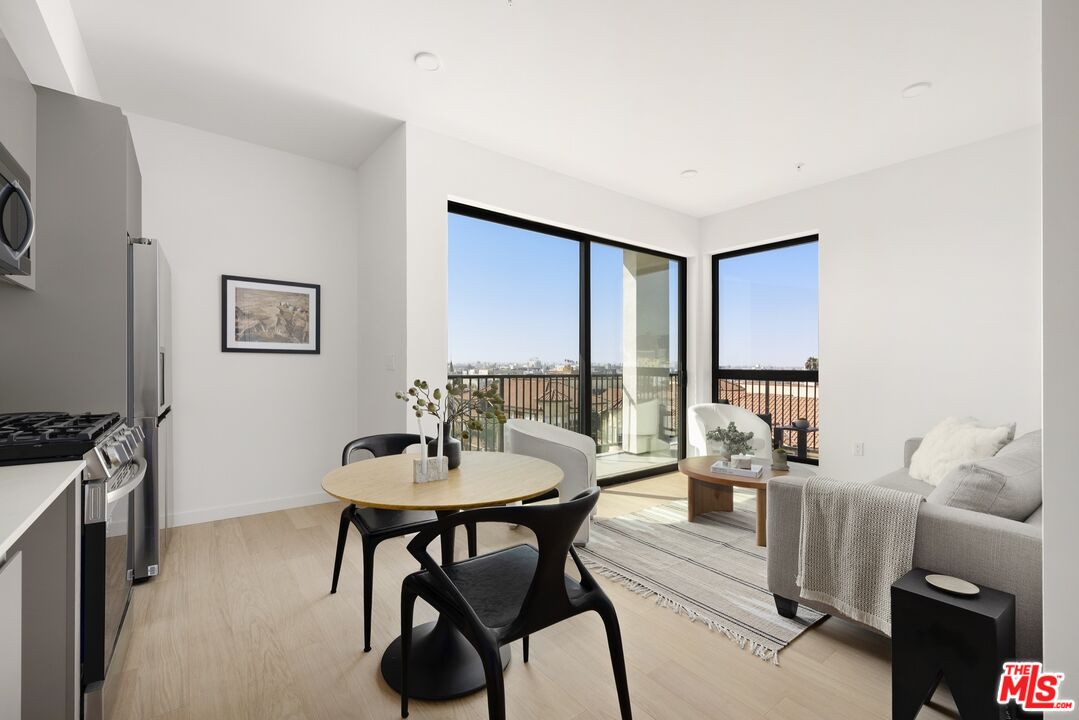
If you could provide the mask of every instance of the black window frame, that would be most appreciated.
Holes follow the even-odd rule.
[[[719,267],[722,260],[757,254],[790,247],[815,243],[819,246],[819,234],[812,234],[784,240],[766,243],[713,254],[711,258],[711,350],[710,395],[714,404],[720,402],[719,390],[720,380],[729,379],[788,382],[810,382],[819,385],[819,370],[764,370],[748,368],[719,368]],[[819,458],[791,456],[789,460],[802,464],[819,465]]]
[[[677,299],[679,404],[678,456],[670,463],[598,480],[599,486],[608,486],[677,471],[677,460],[684,458],[686,450],[687,372],[687,258],[667,252],[634,245],[588,233],[450,200],[448,204],[448,213],[455,214],[579,242],[579,394],[578,431],[592,438],[591,407],[591,244],[595,243],[624,250],[646,253],[675,262],[677,267],[679,291]]]

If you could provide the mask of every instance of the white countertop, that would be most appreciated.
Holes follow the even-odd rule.
[[[83,470],[85,463],[80,460],[74,461],[7,466],[0,467],[0,555],[5,553]]]

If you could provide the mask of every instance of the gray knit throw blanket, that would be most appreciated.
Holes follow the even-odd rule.
[[[802,493],[801,526],[797,583],[805,600],[824,603],[853,619],[890,636],[890,587],[899,578],[911,570],[918,510],[923,498],[918,494],[872,485],[814,476],[808,479]]]

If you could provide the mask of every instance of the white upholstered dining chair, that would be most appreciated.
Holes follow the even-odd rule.
[[[590,437],[545,423],[523,419],[509,419],[504,426],[504,447],[506,452],[530,456],[552,462],[562,470],[564,477],[557,490],[560,502],[568,502],[582,491],[596,485],[596,444]],[[573,544],[584,545],[588,541],[591,517],[581,525]]]

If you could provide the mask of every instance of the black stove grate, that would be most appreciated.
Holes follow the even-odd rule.
[[[25,462],[55,460],[80,457],[92,448],[94,444],[120,421],[119,413],[85,413],[76,415],[58,412],[0,414],[0,465]]]

